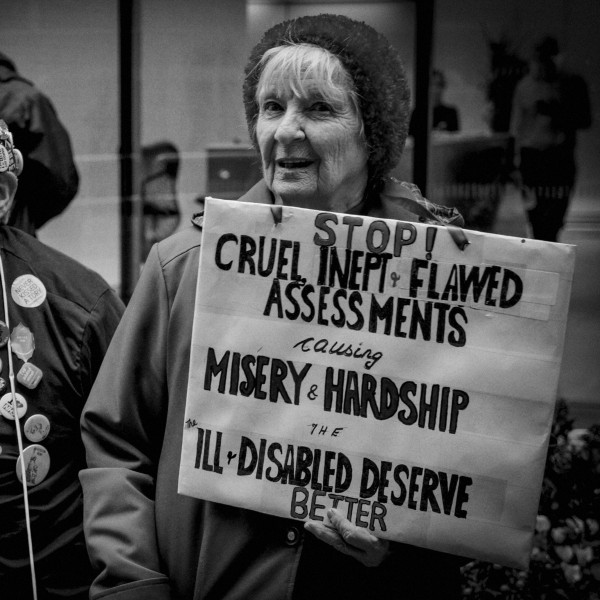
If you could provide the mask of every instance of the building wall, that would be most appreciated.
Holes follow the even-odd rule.
[[[249,50],[268,26],[285,18],[322,12],[340,12],[371,23],[397,45],[405,60],[409,77],[413,76],[414,2],[282,2],[262,0],[142,0],[141,5],[142,47],[142,143],[168,139],[179,148],[182,161],[178,183],[183,227],[196,207],[195,199],[206,192],[206,148],[217,143],[248,145],[241,95],[243,70]],[[111,284],[118,286],[120,275],[118,148],[118,0],[1,0],[0,49],[13,58],[22,74],[33,81],[50,96],[71,134],[81,178],[80,193],[68,209],[39,232],[40,239],[72,255],[103,274]],[[600,22],[599,0],[436,0],[434,63],[448,74],[447,100],[460,108],[464,130],[473,133],[488,131],[485,86],[489,71],[489,54],[486,38],[507,34],[524,54],[542,33],[556,34],[565,53],[565,63],[587,77],[596,117],[594,127],[580,136],[580,189],[585,193],[600,194],[600,172],[597,167],[600,150],[600,70],[595,67],[600,50],[595,24]]]
[[[112,284],[118,283],[118,167],[116,157],[118,142],[118,28],[116,0],[53,0],[49,3],[38,0],[3,0],[0,13],[0,48],[13,59],[21,75],[31,80],[51,98],[60,118],[70,132],[81,180],[80,190],[71,207],[40,232],[40,238],[100,271]]]
[[[51,98],[61,119],[70,132],[81,177],[80,192],[68,209],[38,232],[40,239],[74,257],[99,272],[117,288],[120,280],[119,175],[117,156],[119,141],[119,113],[118,0],[2,0],[0,14],[0,48],[15,61],[21,74],[30,79]],[[175,0],[171,2],[144,0],[141,6],[141,96],[142,144],[165,139],[174,143],[180,151],[179,199],[186,223],[195,209],[194,201],[205,189],[205,147],[217,142],[248,142],[241,98],[242,68],[246,55],[246,0]]]

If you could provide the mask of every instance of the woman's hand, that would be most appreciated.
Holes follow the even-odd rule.
[[[354,525],[347,519],[342,516],[340,512],[335,509],[328,509],[327,514],[329,525],[323,522],[309,521],[305,523],[305,529],[316,536],[320,540],[330,545],[340,552],[353,557],[366,566],[371,567],[379,566],[389,553],[389,542],[385,540],[380,540],[364,529]]]

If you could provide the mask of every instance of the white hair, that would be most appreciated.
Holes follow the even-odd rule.
[[[349,101],[360,121],[360,134],[364,138],[364,125],[358,101],[358,95],[350,75],[336,56],[320,46],[304,43],[292,43],[274,47],[265,52],[260,61],[261,73],[256,90],[256,99],[257,103],[267,89],[275,89],[278,93],[289,92],[300,98],[307,98],[316,88],[323,100],[335,107]]]

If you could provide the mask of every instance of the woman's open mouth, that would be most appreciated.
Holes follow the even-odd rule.
[[[282,168],[288,169],[301,168],[306,168],[314,162],[312,160],[304,159],[299,159],[287,158],[285,159],[278,159],[275,161],[277,165]]]

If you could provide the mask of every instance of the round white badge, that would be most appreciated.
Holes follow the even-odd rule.
[[[42,446],[38,444],[32,444],[24,449],[22,456],[24,457],[25,473],[27,486],[34,486],[42,482],[46,477],[49,471],[50,465],[50,456],[47,450]],[[22,481],[21,464],[21,456],[19,456],[16,466],[16,473],[19,481]]]
[[[0,414],[10,420],[15,420],[14,408],[12,398],[12,393],[8,393],[3,395],[0,399]],[[17,414],[20,420],[24,416],[27,410],[27,403],[24,397],[20,393],[15,393],[15,400],[17,408]]]
[[[36,414],[29,417],[25,423],[24,428],[24,433],[28,440],[35,443],[44,440],[47,436],[50,430],[50,422],[45,415]]]
[[[11,285],[11,295],[13,300],[20,306],[28,308],[36,307],[42,304],[46,298],[46,289],[43,283],[36,277],[30,274],[18,276]]]

